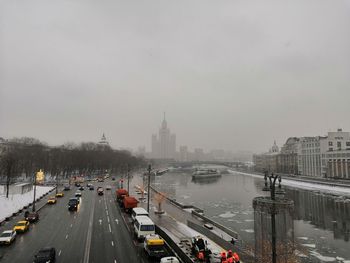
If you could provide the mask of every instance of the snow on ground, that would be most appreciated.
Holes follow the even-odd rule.
[[[323,192],[342,195],[346,195],[350,196],[350,187],[344,187],[336,186],[324,185],[315,183],[298,181],[283,178],[281,183],[290,187],[305,189],[310,190],[318,190]],[[232,170],[228,170],[232,173],[236,173],[244,175],[246,175],[257,178],[261,178],[263,177],[255,174],[234,171]]]
[[[33,190],[24,194],[19,194],[9,195],[9,199],[4,196],[0,196],[0,221],[4,220],[6,217],[10,216],[15,212],[27,205],[33,201],[33,194],[34,196]],[[42,186],[37,186],[36,189],[36,197],[38,198],[50,191],[54,187]]]

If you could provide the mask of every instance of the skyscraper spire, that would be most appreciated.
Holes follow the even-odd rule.
[[[163,115],[162,128],[165,129],[167,128],[167,125],[165,112],[164,110]]]

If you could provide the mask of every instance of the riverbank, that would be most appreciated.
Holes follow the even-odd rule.
[[[287,176],[282,176],[282,186],[285,186],[297,188],[309,190],[314,190],[335,195],[341,195],[350,196],[350,184],[341,183],[329,181],[320,180],[316,179],[309,179],[297,177]],[[246,172],[234,170],[227,170],[231,173],[236,173],[253,177],[259,178],[263,178],[265,176],[261,173]]]

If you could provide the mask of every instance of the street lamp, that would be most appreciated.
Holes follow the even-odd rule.
[[[130,181],[129,174],[130,171],[129,164],[127,164],[127,181],[128,179],[127,184],[127,190],[129,194],[129,179]]]
[[[40,173],[38,172],[34,174],[34,192],[33,201],[32,212],[35,212],[36,194],[36,189],[37,177],[37,173]]]
[[[152,168],[150,163],[148,166],[148,183],[147,198],[147,211],[149,214],[149,210],[150,196],[150,177]]]

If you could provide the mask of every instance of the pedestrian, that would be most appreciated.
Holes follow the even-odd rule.
[[[233,257],[235,261],[235,263],[240,263],[240,259],[238,254],[235,252],[233,253]]]
[[[221,262],[223,263],[227,263],[227,259],[226,252],[224,251],[222,252],[221,253]]]

